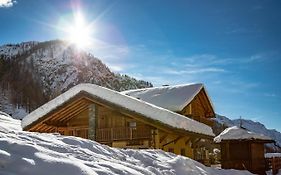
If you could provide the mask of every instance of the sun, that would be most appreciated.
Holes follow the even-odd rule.
[[[80,13],[75,13],[74,16],[73,22],[68,25],[65,29],[66,33],[66,38],[70,43],[75,45],[76,46],[81,49],[88,47],[91,43],[91,37],[93,29],[91,25],[86,23],[84,16]]]

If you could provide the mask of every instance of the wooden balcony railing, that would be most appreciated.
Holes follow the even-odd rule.
[[[267,169],[271,169],[272,170],[272,174],[274,175],[278,173],[279,169],[281,169],[281,157],[274,157],[270,158],[266,158],[266,161]]]
[[[96,141],[103,142],[108,142],[120,140],[127,140],[146,139],[150,139],[151,137],[151,129],[148,127],[140,127],[134,128],[124,127],[120,127],[118,128],[107,128],[97,129],[96,132]]]

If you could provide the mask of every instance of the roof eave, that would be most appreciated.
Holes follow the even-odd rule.
[[[230,142],[239,142],[237,141],[242,142],[253,142],[268,143],[275,143],[275,141],[270,139],[266,140],[267,139],[256,139],[253,138],[249,139],[226,139],[228,140],[222,139],[222,140],[218,142],[213,142],[219,144],[221,143]]]

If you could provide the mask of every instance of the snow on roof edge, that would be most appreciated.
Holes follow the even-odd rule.
[[[195,92],[197,93],[194,93],[191,97],[186,99],[186,100],[187,101],[178,108],[182,111],[184,108],[185,107],[192,102],[192,101],[196,96],[204,87],[203,83],[195,83],[191,85],[193,85],[200,85],[199,89]],[[190,85],[192,84],[188,84]]]
[[[79,93],[83,91],[95,96],[102,98],[107,101],[111,102],[132,111],[139,113],[152,119],[168,125],[172,127],[182,129],[187,131],[201,134],[209,136],[215,136],[212,130],[209,126],[168,110],[154,105],[137,99],[133,97],[128,96],[112,90],[92,84],[80,84],[75,86],[59,96],[43,105],[35,110],[25,117],[23,118],[22,123],[22,127],[25,128],[38,120],[57,108],[62,105],[67,101],[74,97]],[[138,107],[133,106],[137,105]]]
[[[125,94],[131,92],[143,90],[155,89],[159,88],[160,89],[170,87],[179,87],[193,85],[203,85],[203,83],[185,83],[185,84],[169,85],[162,86],[152,87],[143,88],[135,89],[126,90],[119,93]]]

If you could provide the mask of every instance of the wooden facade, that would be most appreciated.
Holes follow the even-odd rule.
[[[266,141],[264,140],[230,140],[226,141],[222,141],[220,144],[221,146],[221,164],[223,169],[231,169],[248,170],[253,173],[260,174],[265,174],[266,168],[266,164],[264,154],[264,149],[265,151],[264,145],[265,143],[272,142],[271,140]]]
[[[200,122],[212,127],[214,123],[212,119],[211,118],[215,117],[215,113],[213,108],[204,89],[201,89],[200,91],[188,105],[181,111],[174,111],[177,112],[188,117]]]
[[[211,143],[213,138],[210,136],[184,131],[158,122],[140,114],[129,111],[124,108],[82,92],[77,95],[43,117],[39,119],[34,123],[23,130],[38,132],[46,132],[48,133],[57,132],[63,135],[75,136],[94,140],[100,143],[119,148],[128,148],[145,149],[149,148],[160,149],[177,154],[182,155],[198,160],[207,160],[209,151],[206,147],[206,145]],[[177,112],[179,113],[211,126],[212,124],[210,117],[214,116],[213,110],[204,91],[201,91],[188,106],[185,107],[183,111]]]

